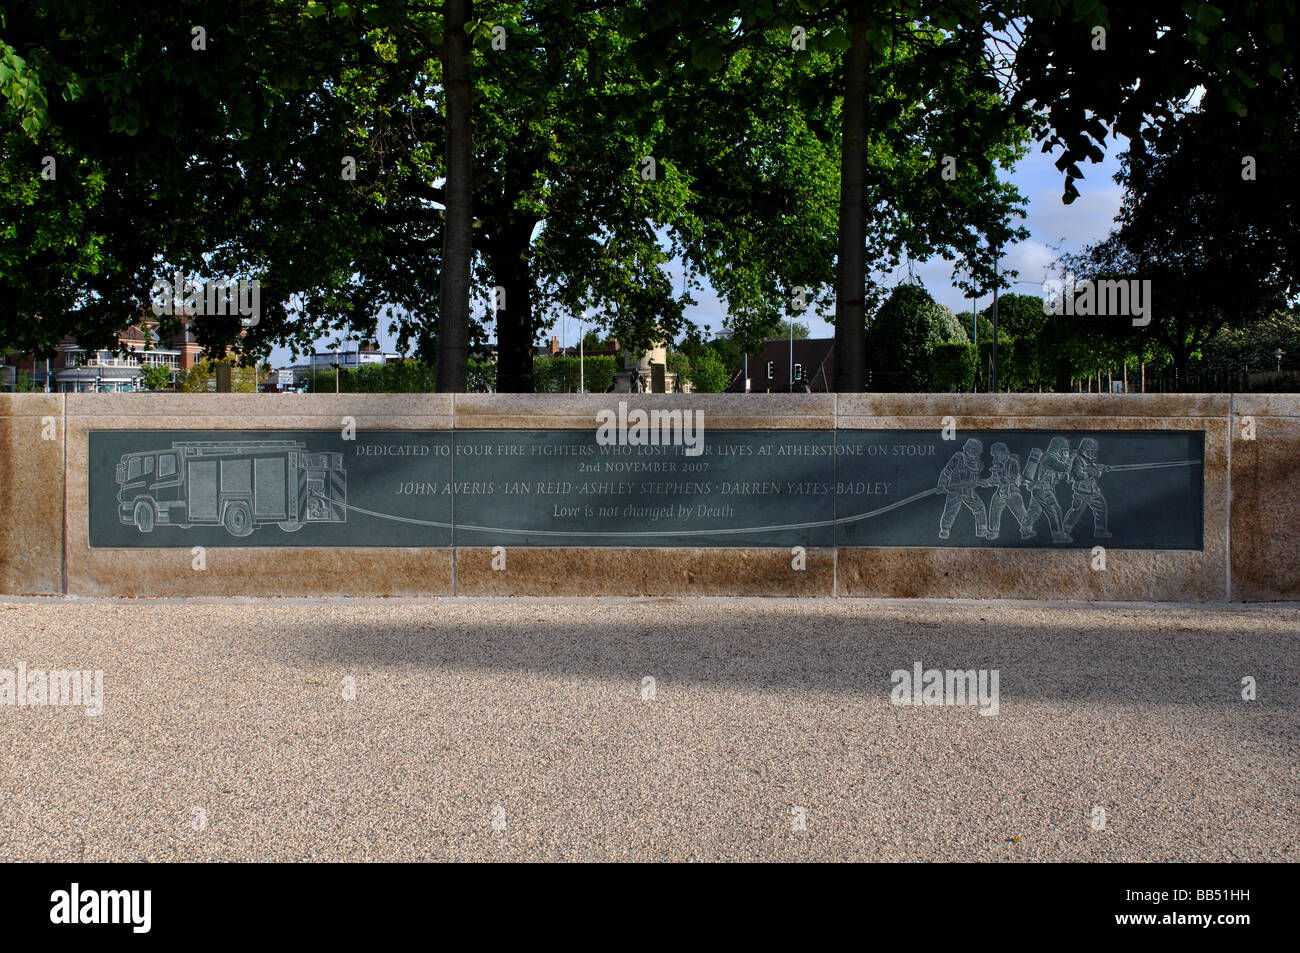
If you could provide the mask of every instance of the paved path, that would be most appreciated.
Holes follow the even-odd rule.
[[[104,708],[97,718],[70,707],[0,707],[0,860],[473,859],[1295,860],[1300,857],[1300,608],[1088,607],[1037,604],[769,600],[263,601],[151,602],[0,599],[0,667],[103,669]],[[984,717],[977,706],[899,707],[891,704],[891,673],[925,667],[999,671],[999,713]],[[1241,700],[1243,676],[1257,680],[1258,699]],[[653,698],[642,697],[645,676],[655,679]]]

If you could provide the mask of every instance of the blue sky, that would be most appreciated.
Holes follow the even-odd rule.
[[[1111,144],[1103,163],[1081,166],[1086,178],[1077,184],[1081,195],[1068,207],[1061,200],[1064,182],[1063,174],[1054,167],[1053,157],[1039,152],[1036,145],[1014,168],[1008,177],[1028,199],[1024,223],[1031,235],[1026,241],[1007,249],[1002,267],[1019,271],[1015,292],[1041,295],[1041,284],[1056,255],[1054,246],[1069,253],[1106,236],[1120,205],[1123,190],[1112,179],[1119,166],[1116,156],[1127,146],[1123,140]],[[957,312],[970,310],[970,303],[953,284],[952,263],[937,259],[927,262],[914,262],[914,273],[936,300]],[[721,330],[725,308],[708,286],[696,294],[698,304],[686,310],[688,318],[714,331]],[[576,343],[578,331],[576,320],[558,321],[553,333],[569,345]],[[812,337],[833,336],[833,327],[811,311],[803,320],[809,324]],[[397,351],[396,340],[383,326],[381,318],[380,345],[384,351]],[[270,357],[273,367],[292,363],[287,349],[276,348]],[[906,263],[882,279],[889,287],[907,278]],[[316,349],[328,350],[334,339],[321,339]],[[982,310],[990,301],[987,296],[975,304]],[[473,304],[477,312],[484,307],[481,299]]]

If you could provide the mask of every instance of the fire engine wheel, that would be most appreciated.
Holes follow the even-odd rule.
[[[304,524],[298,521],[287,521],[278,523],[280,529],[285,532],[295,532],[301,529]]]
[[[249,535],[253,529],[253,524],[250,511],[246,503],[240,502],[230,503],[226,511],[223,522],[226,529],[232,536],[241,537]]]
[[[137,503],[134,509],[133,519],[135,524],[140,532],[146,534],[151,533],[155,525],[155,514],[153,508],[149,503],[142,501]]]

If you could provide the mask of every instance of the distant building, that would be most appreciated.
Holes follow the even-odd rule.
[[[187,324],[179,332],[163,340],[157,332],[157,322],[148,318],[143,326],[126,327],[118,335],[119,355],[110,350],[88,351],[70,337],[60,342],[51,358],[38,358],[28,354],[9,354],[4,357],[4,367],[11,369],[0,375],[0,384],[6,391],[15,389],[18,374],[25,376],[35,390],[65,393],[94,392],[130,392],[144,389],[140,381],[144,367],[163,366],[171,370],[173,383],[184,376],[200,358],[202,347],[194,341]]]
[[[594,348],[580,348],[576,346],[561,348],[558,336],[552,336],[548,345],[534,345],[534,355],[539,357],[558,356],[566,356],[577,357],[581,355],[588,357],[604,355],[618,355],[620,351],[619,341],[615,338],[607,338]]]
[[[292,376],[292,387],[304,386],[314,374],[332,371],[337,367],[340,371],[355,370],[368,365],[381,365],[405,360],[402,355],[392,352],[382,352],[374,343],[367,343],[354,350],[341,350],[317,351],[308,356],[307,362],[278,370],[288,371]]]
[[[286,367],[273,370],[259,383],[259,389],[263,392],[281,392],[290,391],[296,389],[295,377],[293,368]]]
[[[802,390],[799,383],[804,382],[810,392],[831,392],[834,385],[834,371],[833,362],[834,338],[809,338],[793,340],[793,369],[791,354],[792,346],[788,338],[764,342],[762,353],[747,355],[748,375],[748,388],[744,366],[727,388],[727,392],[782,393]]]

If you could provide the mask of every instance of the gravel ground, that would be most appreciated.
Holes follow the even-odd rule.
[[[13,598],[0,602],[0,667],[103,669],[104,712],[90,718],[78,707],[0,707],[0,860],[1115,860],[1297,860],[1300,847],[1300,609],[821,600],[356,600],[90,601]],[[891,671],[924,667],[999,671],[999,713],[989,718],[973,706],[902,707],[891,704]],[[1242,701],[1242,677],[1256,679],[1258,699]]]

